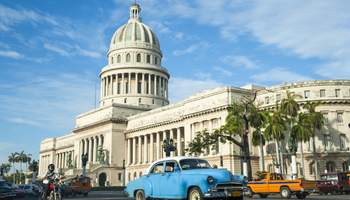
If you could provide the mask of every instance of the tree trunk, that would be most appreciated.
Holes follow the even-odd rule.
[[[16,169],[15,168],[14,162],[12,162],[13,170],[14,168],[13,175],[13,184],[16,184],[16,180],[15,173]]]
[[[304,163],[304,157],[303,146],[303,142],[301,142],[301,150],[300,148],[301,152],[301,170],[302,178],[306,177],[305,176],[305,173],[304,168],[305,170],[304,166],[305,168]]]
[[[275,142],[276,148],[276,152],[275,150],[276,155],[277,169],[276,173],[281,173],[280,166],[280,157],[279,148],[279,144],[277,140],[276,139],[276,144]]]
[[[315,180],[319,179],[318,178],[318,159],[316,157],[316,147],[315,138],[315,134],[313,137],[313,154],[314,164],[314,168]]]
[[[294,153],[291,157],[291,163],[292,161],[291,166],[291,170],[292,178],[294,181],[297,177],[297,167],[296,158],[296,154]]]
[[[283,155],[283,151],[282,147],[285,146],[283,144],[279,144],[279,148],[280,158],[280,168],[281,172],[279,173],[284,174],[284,162]]]
[[[265,171],[265,167],[264,156],[264,152],[262,140],[262,136],[260,133],[260,137],[259,152],[259,162],[260,160],[259,166],[260,166],[259,170],[261,171]]]

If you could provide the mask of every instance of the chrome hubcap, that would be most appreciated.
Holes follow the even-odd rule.
[[[288,191],[284,190],[282,192],[283,197],[287,197],[288,193]]]
[[[195,190],[191,192],[190,196],[190,200],[200,200],[200,196],[198,191]]]

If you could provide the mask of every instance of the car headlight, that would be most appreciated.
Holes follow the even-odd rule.
[[[207,178],[207,182],[210,184],[212,184],[214,182],[214,178],[212,176],[208,176]]]

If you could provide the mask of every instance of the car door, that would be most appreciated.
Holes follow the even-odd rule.
[[[164,172],[160,178],[161,196],[163,198],[168,198],[175,199],[180,197],[181,195],[181,188],[180,188],[182,184],[180,184],[180,169],[176,161],[166,161],[165,165]]]
[[[155,164],[154,165],[151,170],[149,174],[147,174],[147,179],[150,181],[152,190],[150,195],[154,198],[160,198],[161,194],[160,193],[161,189],[160,180],[164,172],[164,162],[159,162]]]

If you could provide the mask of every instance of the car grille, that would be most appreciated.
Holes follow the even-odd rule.
[[[225,190],[230,189],[238,189],[242,188],[242,184],[241,183],[233,182],[228,182],[226,183],[219,183],[216,185],[216,189],[220,190],[223,189]]]

